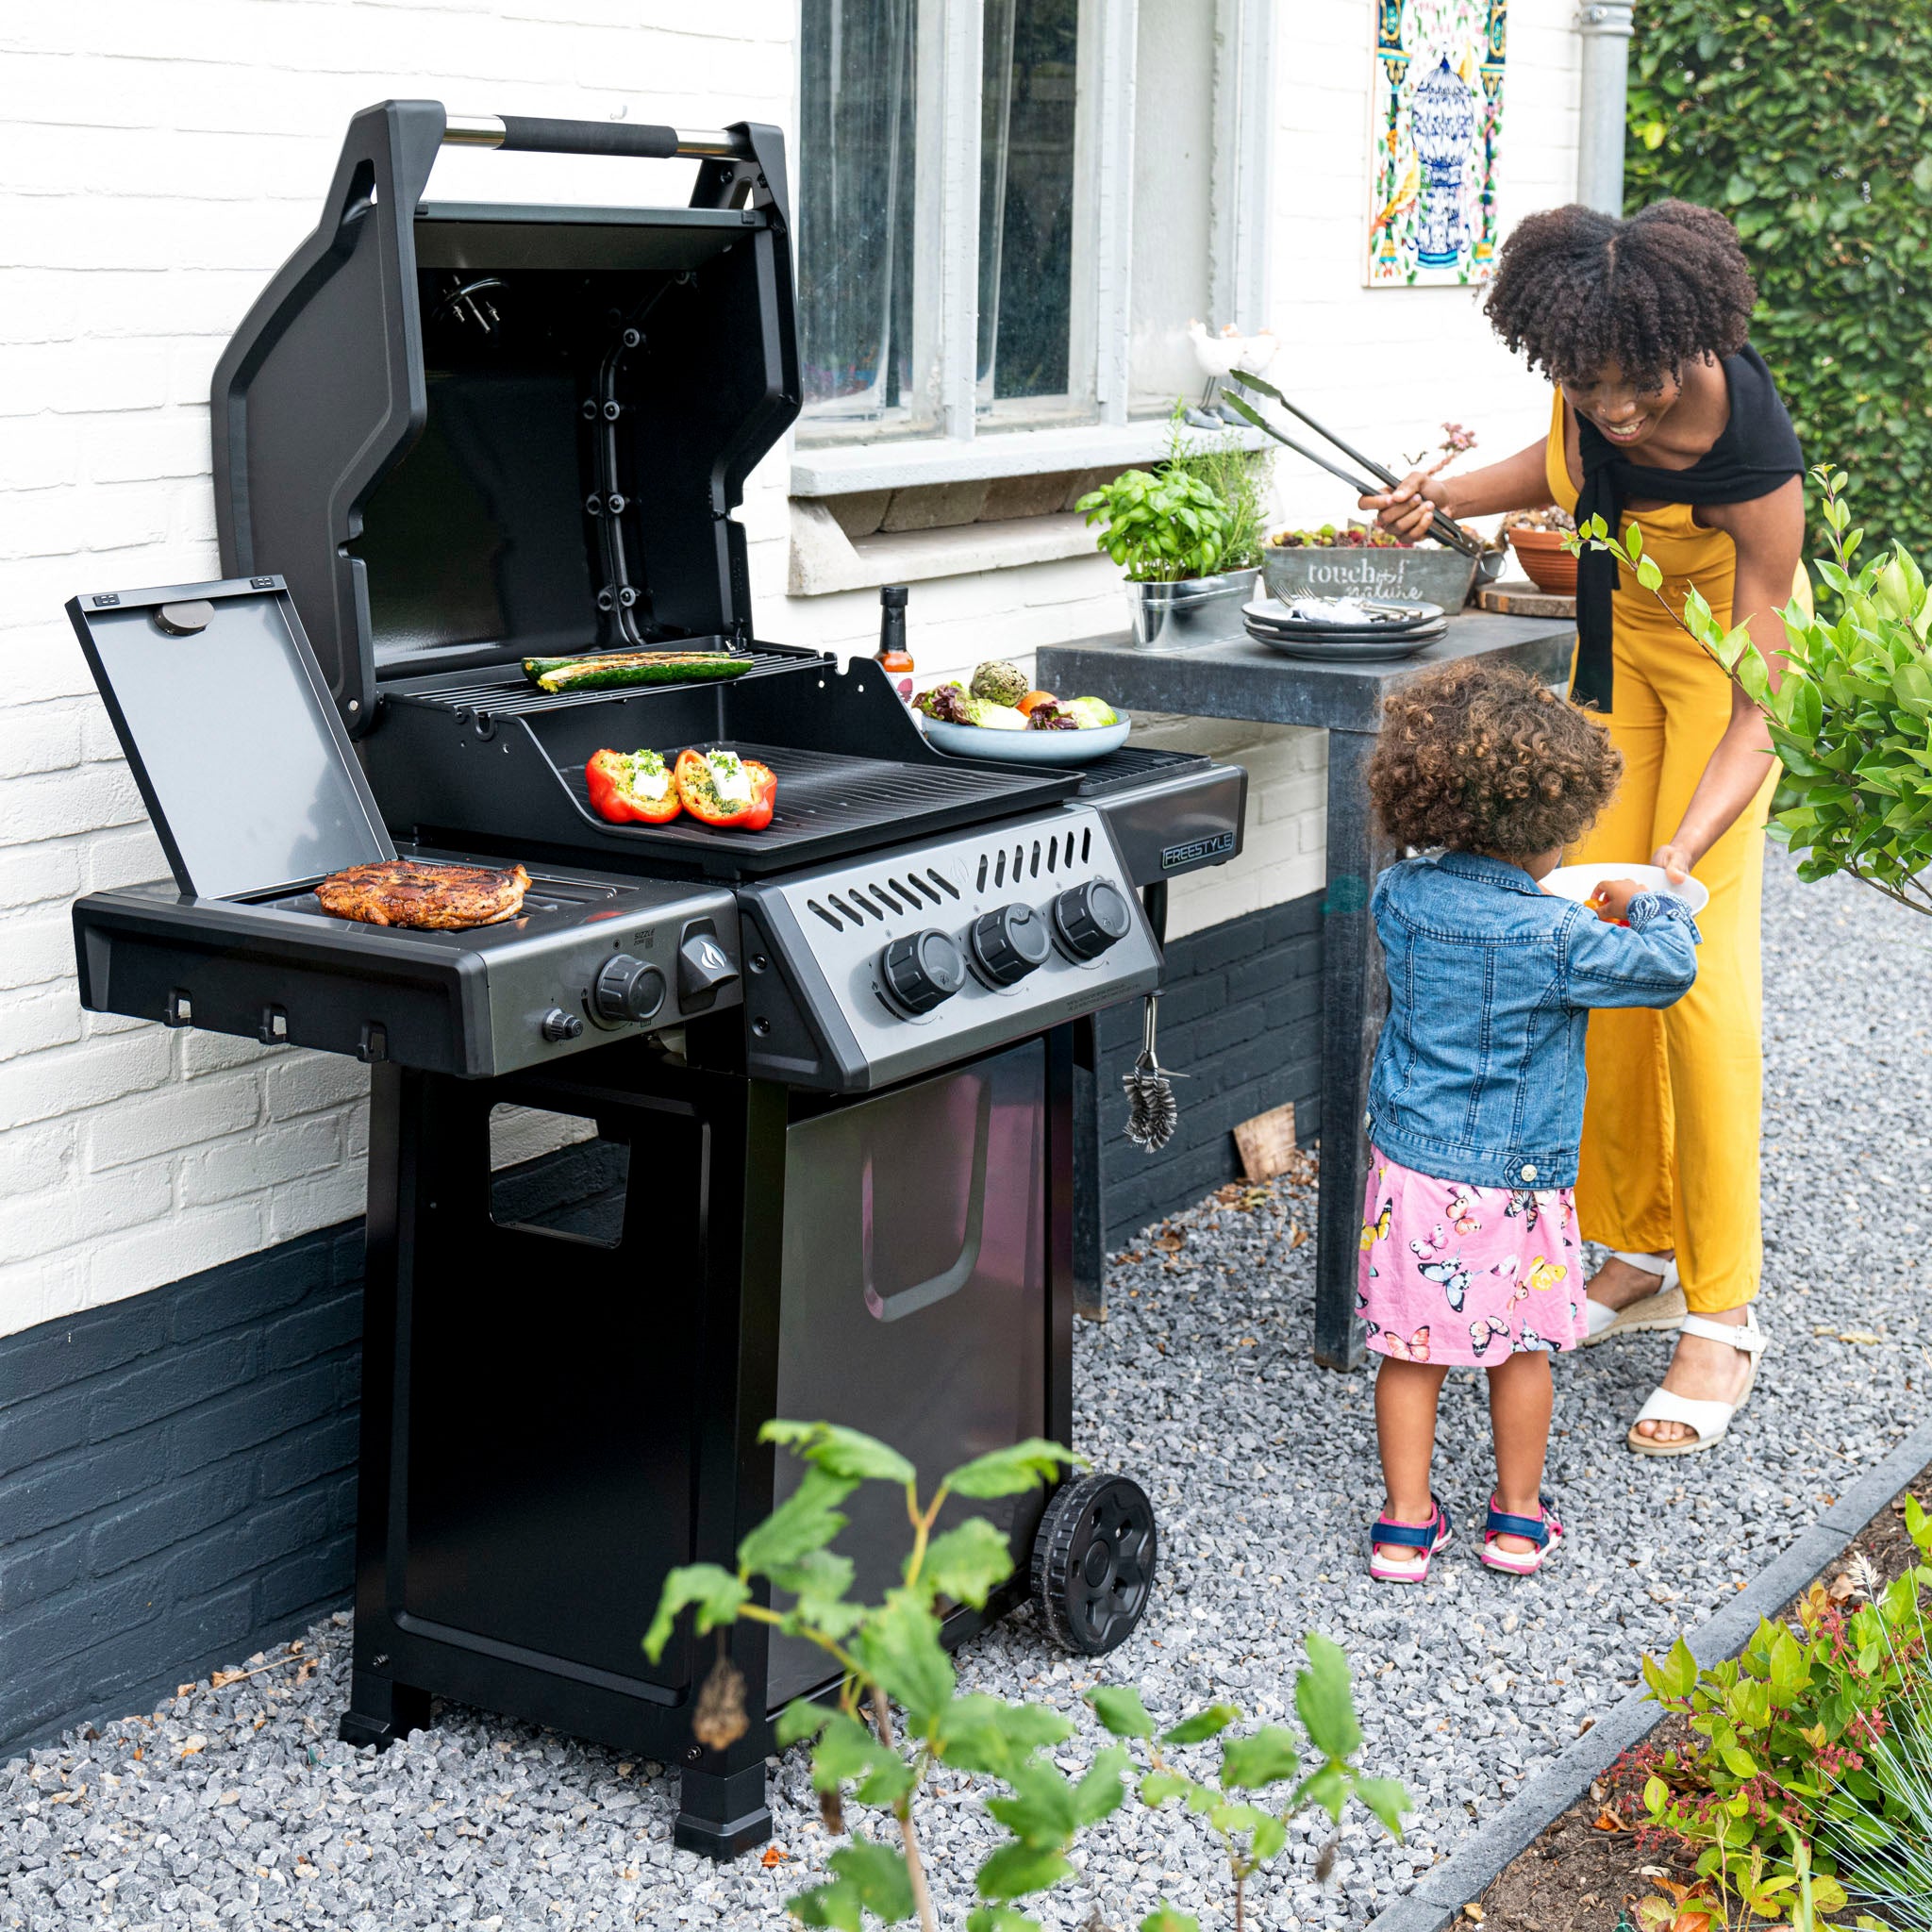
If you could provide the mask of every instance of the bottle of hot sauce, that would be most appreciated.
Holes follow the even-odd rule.
[[[908,595],[908,586],[884,586],[880,591],[881,613],[880,643],[874,659],[882,666],[903,701],[909,705],[914,693],[914,660],[906,644],[906,610]]]

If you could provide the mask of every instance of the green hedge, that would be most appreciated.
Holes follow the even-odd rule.
[[[1932,6],[1910,0],[1640,0],[1631,64],[1625,207],[1674,195],[1719,208],[1736,224],[1760,285],[1752,338],[1778,379],[1809,459],[1849,469],[1868,552],[1891,540],[1932,550]]]

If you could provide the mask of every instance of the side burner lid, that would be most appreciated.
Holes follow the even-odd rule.
[[[225,899],[270,892],[396,854],[281,576],[263,575],[216,583],[78,596],[65,606],[182,893]]]

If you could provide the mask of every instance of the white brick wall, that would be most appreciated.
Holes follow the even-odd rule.
[[[666,0],[16,0],[0,17],[0,1334],[151,1287],[360,1210],[364,1073],[352,1063],[81,1014],[75,992],[68,906],[75,892],[162,875],[165,866],[59,608],[75,591],[197,579],[218,571],[207,458],[207,388],[219,351],[265,278],[311,225],[349,114],[384,96],[439,97],[455,108],[707,125],[749,116],[791,126],[796,0],[745,0],[700,10]],[[1413,448],[1444,414],[1472,423],[1492,450],[1534,435],[1545,403],[1491,342],[1466,293],[1367,293],[1359,285],[1371,0],[1283,1],[1274,228],[1275,325],[1290,347],[1276,374],[1365,448]],[[1254,774],[1247,852],[1239,865],[1178,887],[1172,910],[1176,933],[1314,889],[1321,881],[1322,743],[1312,735],[1174,723],[1160,736],[1242,758]],[[1119,625],[1123,605],[1110,568],[1098,557],[918,587],[913,638],[924,667],[938,672]],[[1507,216],[1567,197],[1574,175],[1575,63],[1571,0],[1515,0],[1503,169]],[[744,510],[763,631],[777,638],[870,649],[877,612],[870,593],[785,602],[784,452],[757,476]],[[625,199],[636,164],[460,153],[440,165],[439,193]],[[1342,507],[1322,479],[1282,469],[1283,511],[1327,518]]]

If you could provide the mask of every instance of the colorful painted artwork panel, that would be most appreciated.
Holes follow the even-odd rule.
[[[1501,121],[1507,0],[1377,0],[1374,75],[1372,89],[1372,165],[1366,281],[1371,288],[1474,283],[1490,276],[1496,253],[1496,179]]]

